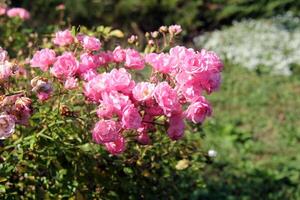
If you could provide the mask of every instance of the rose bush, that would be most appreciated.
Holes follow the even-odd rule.
[[[175,46],[175,40],[182,30],[178,24],[170,27],[161,27],[159,30],[146,35],[146,46],[140,45],[138,41],[142,39],[135,36],[129,38],[128,43],[120,41],[119,46],[112,43],[110,31],[93,32],[86,29],[64,29],[55,33],[53,37],[44,39],[42,44],[27,60],[15,59],[9,61],[7,52],[1,48],[0,78],[1,91],[0,108],[1,159],[0,170],[2,197],[9,198],[18,194],[25,198],[42,197],[61,198],[75,196],[83,196],[87,198],[123,196],[123,194],[134,197],[165,197],[171,194],[172,188],[165,190],[167,186],[177,176],[188,179],[192,177],[191,173],[198,170],[203,166],[194,166],[186,175],[175,172],[170,173],[169,169],[174,168],[178,160],[189,158],[191,163],[196,159],[209,159],[206,154],[199,149],[193,158],[189,153],[199,146],[199,142],[183,138],[185,132],[190,132],[188,120],[194,123],[202,123],[206,117],[211,115],[212,108],[204,96],[218,89],[220,82],[220,74],[223,66],[219,58],[212,52],[204,50],[198,51],[181,46]],[[155,187],[159,173],[169,175],[159,188]],[[127,182],[128,192],[119,184],[121,180]],[[163,156],[167,161],[163,164],[158,164]],[[142,176],[134,181],[127,180],[138,176]],[[175,143],[171,140],[185,139]],[[184,144],[185,140],[189,141],[190,146]],[[153,191],[161,190],[154,196]],[[187,168],[179,166],[179,170]],[[136,184],[144,186],[137,188]]]

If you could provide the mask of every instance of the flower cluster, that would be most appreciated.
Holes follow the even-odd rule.
[[[14,133],[15,125],[17,124],[24,125],[28,125],[28,120],[31,115],[32,111],[31,106],[31,100],[21,93],[17,94],[11,95],[0,95],[0,139],[4,139],[9,137]],[[0,87],[5,90],[6,83],[8,82],[8,78],[14,75],[16,70],[14,69],[14,65],[8,61],[7,52],[0,47]]]
[[[11,18],[16,17],[17,17],[23,20],[28,20],[30,18],[30,14],[26,9],[22,8],[7,8],[3,6],[0,6],[0,16],[5,15],[6,15]]]
[[[210,105],[203,95],[205,91],[209,94],[218,89],[220,82],[220,73],[223,67],[222,63],[217,55],[213,52],[204,50],[198,51],[180,46],[172,47],[168,53],[153,53],[143,54],[134,49],[117,46],[113,51],[101,51],[101,41],[95,37],[79,34],[75,36],[68,30],[56,32],[53,43],[67,49],[60,55],[56,55],[56,51],[49,49],[43,49],[35,53],[30,63],[32,67],[38,67],[44,71],[48,71],[62,83],[67,90],[79,88],[79,82],[82,82],[84,95],[89,102],[97,105],[97,115],[99,119],[92,129],[92,137],[96,143],[104,145],[111,154],[120,154],[125,150],[127,135],[133,132],[137,141],[142,144],[147,144],[151,143],[150,133],[156,132],[157,126],[162,126],[172,140],[178,140],[184,135],[185,125],[184,119],[197,123],[202,123],[206,117],[211,115],[212,110]],[[40,76],[31,81],[34,92],[51,94],[52,90],[47,81]],[[137,82],[133,79],[131,74],[138,70],[142,70],[148,65],[152,70],[151,76],[143,82]],[[170,34],[177,35],[182,31],[180,26],[175,25],[169,27]],[[47,98],[39,98],[45,101],[50,95],[46,95]],[[72,50],[72,46],[76,46],[76,50]]]
[[[300,52],[299,48],[300,44],[300,33],[299,24],[300,18],[293,16],[290,12],[283,16],[278,16],[270,19],[246,20],[239,22],[235,22],[232,26],[223,28],[222,30],[219,30],[199,36],[194,39],[196,46],[214,50],[224,59],[252,70],[260,69],[262,66],[264,70],[274,74],[287,75],[291,75],[295,66],[298,66],[300,62]]]

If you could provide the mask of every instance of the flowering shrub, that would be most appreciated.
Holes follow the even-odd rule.
[[[0,45],[8,51],[12,57],[20,56],[27,56],[33,44],[32,41],[36,39],[36,35],[32,33],[35,32],[31,28],[31,23],[29,26],[30,13],[26,9],[22,8],[9,7],[5,4],[0,3],[0,35],[1,39],[0,41]]]
[[[299,58],[300,53],[299,51],[300,41],[298,23],[299,25],[299,18],[294,17],[289,12],[288,14],[267,20],[248,20],[234,23],[232,26],[219,31],[213,31],[215,32],[205,34],[194,39],[197,47],[204,47],[208,49],[214,49],[222,58],[250,69],[259,69],[263,67],[272,73],[286,75],[290,75],[294,69],[300,62]]]
[[[31,115],[32,111],[31,106],[32,101],[22,93],[15,94],[9,95],[4,95],[9,86],[9,79],[13,76],[17,76],[18,66],[15,66],[13,63],[9,62],[7,52],[0,47],[0,84],[2,92],[1,91],[0,102],[0,139],[5,139],[9,137],[13,134],[15,129],[15,125],[18,124],[24,125],[28,124],[28,120]]]
[[[150,143],[149,134],[155,132],[157,126],[163,126],[169,137],[174,140],[180,139],[184,133],[185,126],[184,119],[197,123],[202,123],[206,117],[211,115],[211,107],[203,95],[204,90],[209,94],[219,88],[220,80],[220,74],[223,65],[216,54],[205,50],[197,51],[180,46],[172,47],[168,53],[148,53],[143,55],[134,49],[117,46],[113,51],[106,51],[100,50],[102,44],[97,38],[79,33],[75,36],[68,30],[56,32],[53,42],[56,46],[65,47],[61,55],[57,55],[53,49],[43,49],[36,52],[30,62],[32,67],[39,67],[42,71],[47,72],[63,85],[66,90],[80,89],[79,85],[83,85],[82,91],[89,102],[98,106],[97,113],[99,120],[92,130],[92,137],[96,143],[104,145],[111,154],[119,154],[125,150],[126,142],[126,135],[133,133],[141,143],[146,144]],[[51,97],[52,89],[51,85],[44,78],[38,77],[31,81],[34,90],[37,94],[39,99],[43,101]],[[147,64],[153,70],[148,79],[138,83],[133,79],[131,74],[138,70],[143,70]],[[169,33],[172,38],[181,32],[181,26],[175,25],[168,28]]]
[[[28,20],[30,18],[30,14],[26,9],[22,8],[7,8],[6,5],[0,5],[0,16],[5,15],[6,15],[11,18],[12,18],[16,17],[21,19],[24,20]]]
[[[178,170],[186,169],[194,158],[189,155],[199,145],[195,140],[189,148],[179,141],[177,147],[170,141],[181,139],[187,130],[187,120],[200,125],[212,112],[211,106],[204,96],[218,89],[220,82],[220,74],[223,66],[219,58],[215,53],[204,50],[198,51],[181,46],[174,46],[175,40],[182,30],[179,25],[168,27],[161,27],[159,31],[146,34],[147,44],[143,51],[139,44],[136,35],[129,38],[129,47],[117,46],[107,50],[106,40],[101,40],[85,31],[78,31],[65,29],[56,33],[49,43],[44,44],[45,48],[38,50],[25,62],[15,60],[8,62],[7,52],[1,49],[1,87],[2,91],[1,104],[0,130],[2,142],[1,153],[5,162],[0,164],[0,177],[5,177],[5,186],[0,187],[0,191],[7,191],[7,197],[17,190],[24,196],[29,197],[36,192],[44,197],[48,195],[54,198],[62,198],[58,194],[69,197],[78,193],[89,197],[110,196],[109,191],[125,191],[119,186],[110,185],[116,183],[115,178],[124,176],[124,172],[133,178],[139,176],[148,177],[150,173],[149,181],[156,185],[157,180],[155,170],[163,170],[165,175],[172,165]],[[153,159],[158,160],[166,156],[166,164],[162,167],[154,166]],[[144,195],[144,189],[138,190],[132,185],[129,193]],[[176,175],[175,171],[166,183],[161,185],[162,190]],[[149,164],[154,167],[151,172],[145,170]],[[137,179],[135,184],[142,184],[144,179]],[[165,194],[157,195],[161,197],[170,194],[170,190]],[[197,155],[209,156],[199,151]],[[192,169],[196,171],[202,167],[198,166]],[[18,182],[31,186],[26,188]],[[110,169],[108,162],[115,166]],[[177,159],[185,159],[176,164]],[[90,183],[91,176],[95,183]],[[64,183],[69,187],[61,187]],[[157,189],[151,187],[151,192]],[[167,155],[173,155],[169,159]],[[104,172],[104,168],[110,171]],[[95,192],[87,194],[91,190]]]

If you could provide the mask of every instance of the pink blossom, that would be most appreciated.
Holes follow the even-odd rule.
[[[145,113],[142,120],[142,127],[136,130],[140,133],[143,132],[155,132],[156,130],[154,123],[155,117],[154,119],[154,115],[149,114],[151,113],[145,112]]]
[[[125,107],[122,117],[122,126],[127,129],[137,129],[142,126],[141,125],[142,119],[139,113],[137,108],[135,108],[133,104],[129,105],[130,106]]]
[[[173,140],[177,140],[181,138],[184,134],[185,125],[182,117],[181,114],[175,114],[177,115],[172,115],[169,119],[169,127],[167,131],[168,136]]]
[[[123,68],[119,68],[121,69],[113,69],[109,74],[109,79],[108,81],[110,89],[119,91],[126,94],[130,93],[135,85],[135,83],[132,79],[131,81],[131,75]]]
[[[103,104],[100,104],[97,110],[97,116],[101,119],[111,119],[115,113],[114,112],[114,108],[113,106],[108,104],[109,105],[106,105],[102,103]]]
[[[137,140],[140,144],[145,145],[150,144],[151,142],[151,140],[148,134],[144,131],[142,131],[142,133],[141,131],[137,137]]]
[[[223,67],[223,64],[221,60],[217,54],[211,51],[208,51],[204,49],[201,50],[201,51],[196,54],[200,54],[200,58],[202,61],[202,65],[205,66],[205,70],[204,71],[218,72],[222,71]]]
[[[12,115],[2,114],[0,114],[0,139],[5,139],[9,137],[14,133],[15,129],[15,121]]]
[[[105,73],[101,73],[103,74],[99,74],[93,78],[91,78],[88,82],[84,83],[84,95],[91,101],[97,102],[100,101],[103,92],[110,88],[106,87],[108,86],[108,75]]]
[[[112,142],[118,139],[120,132],[119,134],[120,129],[120,125],[116,122],[112,120],[100,120],[100,121],[96,123],[94,128],[92,131],[92,133],[93,139],[96,143],[101,144],[109,142]]]
[[[78,62],[72,53],[68,52],[66,52],[61,55],[62,56],[57,57],[57,59],[50,71],[54,76],[60,79],[65,79],[68,77],[74,76],[76,73],[79,67],[79,63]]]
[[[84,79],[82,80],[88,81],[92,80],[94,78],[98,75],[97,71],[93,69],[91,69],[85,72],[86,73],[81,74],[81,77]]]
[[[160,82],[156,87],[154,92],[154,96],[158,104],[163,110],[166,116],[170,116],[172,114],[181,112],[181,106],[178,100],[178,97],[176,91],[173,89],[171,87],[167,82]]]
[[[141,82],[137,84],[136,85],[132,91],[133,97],[138,101],[144,101],[149,99],[153,97],[153,93],[155,88],[155,85],[151,83],[147,82]]]
[[[0,83],[3,80],[7,79],[11,76],[12,76],[13,73],[12,68],[13,67],[12,63],[11,63],[7,61],[6,61],[2,63],[0,61]]]
[[[185,112],[184,113],[186,118],[190,120],[195,123],[202,123],[206,117],[211,115],[212,111],[210,104],[208,103],[204,97],[201,97],[198,101],[191,103]]]
[[[64,88],[68,90],[76,89],[78,86],[78,79],[73,77],[69,77],[69,79],[68,77],[64,84]]]
[[[101,48],[101,44],[100,40],[94,37],[88,36],[83,36],[82,41],[82,43],[81,41],[83,48],[84,46],[84,49],[91,51],[96,51],[100,49]]]
[[[160,116],[164,114],[164,110],[160,107],[159,106],[158,104],[154,104],[153,106],[149,107],[148,107],[144,109],[147,114],[153,116]]]
[[[0,16],[4,15],[6,12],[6,7],[0,6]]]
[[[210,93],[219,89],[221,82],[221,74],[219,72],[213,73],[215,72],[206,72],[196,76],[197,79],[201,85],[201,87],[205,90],[210,94]]]
[[[83,74],[88,71],[92,69],[96,69],[98,60],[97,56],[93,55],[94,54],[85,53],[80,55],[80,60],[79,67],[77,73],[81,75],[82,74]]]
[[[108,64],[108,63],[113,62],[113,55],[111,51],[106,51],[108,52],[101,52],[95,55],[97,58],[97,66],[102,66]]]
[[[7,16],[12,17],[18,17],[23,20],[28,20],[30,18],[30,14],[26,9],[22,8],[10,8],[12,9],[8,9],[7,12]]]
[[[142,70],[144,68],[145,64],[144,58],[142,56],[139,52],[133,49],[126,49],[125,68],[126,67],[130,69]]]
[[[73,37],[71,32],[67,29],[63,31],[59,31],[55,34],[55,38],[53,39],[53,43],[60,46],[65,46],[73,43],[74,41],[74,37]]]
[[[117,114],[118,116],[122,116],[124,112],[124,110],[128,105],[132,104],[132,103],[128,96],[113,90],[109,92],[103,92],[102,95],[102,99],[101,104],[110,110],[113,114]],[[112,108],[109,108],[110,106]]]
[[[156,70],[163,73],[168,73],[175,72],[178,65],[178,59],[175,57],[173,57],[168,54],[162,53],[158,54],[154,53],[151,53],[146,56],[146,62],[150,64]]]
[[[3,50],[0,46],[0,63],[2,63],[6,61],[7,59],[8,61],[8,55],[7,51]]]
[[[56,6],[56,10],[65,10],[65,4],[61,3],[63,4],[60,4]]]
[[[196,52],[191,48],[187,48],[183,46],[178,46],[171,48],[169,52],[170,56],[177,58],[182,64],[183,61],[184,63],[186,59],[190,59],[189,58],[194,56]]]
[[[120,62],[124,62],[126,58],[126,51],[119,46],[118,46],[114,49],[113,53],[113,57],[114,61],[118,63]]]
[[[51,65],[55,62],[56,58],[55,52],[53,50],[49,49],[46,48],[36,52],[30,62],[31,66],[34,67],[39,67],[41,70],[46,71],[49,69],[50,65]]]
[[[42,92],[38,92],[40,93],[37,93],[37,96],[40,101],[44,101],[48,100],[51,96],[51,93]]]
[[[110,152],[111,154],[116,155],[120,154],[124,152],[126,147],[126,142],[124,137],[120,136],[113,142],[109,142],[104,144],[106,148],[106,150]]]
[[[168,29],[170,34],[173,35],[177,35],[182,32],[182,29],[180,25],[171,25],[171,27],[170,25]]]
[[[182,65],[183,71],[184,69],[187,73],[196,74],[194,73],[208,72],[206,71],[213,72],[219,72],[222,70],[223,66],[223,65],[218,56],[214,53],[203,49],[201,52],[198,52],[193,55],[187,56],[186,55],[185,61]]]

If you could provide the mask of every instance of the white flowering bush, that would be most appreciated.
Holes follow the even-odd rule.
[[[300,63],[300,21],[298,17],[293,17],[293,15],[289,13],[285,14],[287,15],[275,17],[271,19],[249,20],[245,20],[241,22],[235,22],[232,26],[196,37],[194,41],[197,47],[203,47],[209,49],[214,49],[223,59],[228,60],[236,64],[239,64],[249,69],[259,70],[263,69],[275,74],[290,75],[295,67],[297,67]]]

